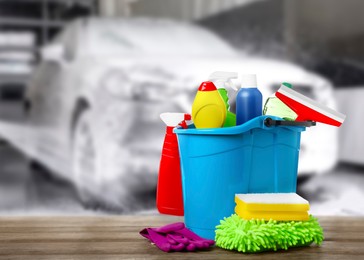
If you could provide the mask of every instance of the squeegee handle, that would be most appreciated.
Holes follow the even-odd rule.
[[[275,120],[271,118],[266,118],[264,121],[265,126],[269,127],[274,126],[297,126],[308,127],[315,126],[316,124],[316,122],[312,121],[291,121],[279,120]]]

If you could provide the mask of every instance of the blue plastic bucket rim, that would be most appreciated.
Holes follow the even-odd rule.
[[[305,131],[305,126],[282,126],[284,125],[276,126],[271,126],[269,127],[265,125],[264,121],[268,118],[275,120],[283,120],[282,118],[273,116],[269,116],[263,115],[265,116],[260,116],[250,120],[245,123],[241,125],[231,127],[217,128],[208,128],[202,129],[190,128],[186,129],[180,128],[174,128],[174,133],[179,134],[205,135],[234,135],[249,131],[253,129],[258,128],[267,130],[271,130],[277,127],[282,127],[290,129],[294,131],[300,132]]]

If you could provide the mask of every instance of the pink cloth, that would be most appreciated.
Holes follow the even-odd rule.
[[[193,251],[197,250],[206,249],[215,244],[216,243],[212,240],[205,239],[200,237],[185,227],[184,223],[180,222],[176,222],[178,223],[169,224],[165,226],[157,228],[146,228],[139,232],[141,235],[149,240],[153,243],[160,249],[165,252],[180,251]]]

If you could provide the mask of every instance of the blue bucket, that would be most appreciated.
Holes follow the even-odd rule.
[[[181,164],[185,222],[186,226],[195,233],[205,238],[215,239],[215,227],[219,224],[220,220],[233,214],[235,205],[234,199],[235,193],[281,193],[296,192],[298,160],[300,144],[300,133],[306,129],[301,126],[274,126],[268,127],[264,123],[268,116],[262,116],[251,120],[242,125],[224,128],[202,129],[175,129],[178,139]],[[269,116],[275,120],[281,119]]]

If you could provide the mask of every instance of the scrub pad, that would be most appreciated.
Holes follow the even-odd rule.
[[[284,212],[280,211],[274,212],[276,211],[250,211],[242,210],[239,206],[235,207],[235,213],[240,217],[247,220],[254,219],[263,219],[268,220],[270,219],[282,221],[291,221],[289,220],[298,221],[305,221],[309,219],[309,215],[307,211],[305,212],[300,212],[288,211]]]
[[[291,247],[307,246],[314,242],[318,245],[320,245],[324,239],[323,235],[323,231],[316,218],[314,218],[311,214],[308,221],[295,221],[257,220],[245,220],[234,214],[233,215],[220,221],[220,225],[216,226],[215,237],[216,245],[222,248],[230,250],[236,250],[245,253],[253,253],[272,250],[287,249]]]
[[[295,193],[262,193],[258,194],[235,194],[235,200],[236,204],[235,213],[240,217],[248,220],[251,219],[262,219],[269,220],[269,219],[286,221],[291,220],[298,221],[305,220],[309,219],[308,211],[309,209],[309,205],[308,201],[304,199]]]

